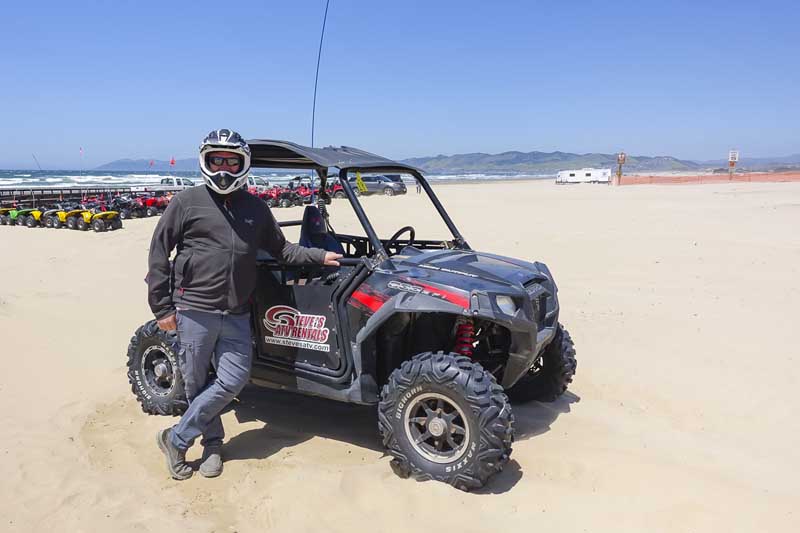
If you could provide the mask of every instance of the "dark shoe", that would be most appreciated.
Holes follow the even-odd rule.
[[[221,447],[217,446],[213,446],[204,448],[202,462],[199,468],[200,473],[205,477],[210,478],[219,476],[222,472],[223,468],[223,463],[221,455]]]
[[[173,479],[180,480],[184,480],[188,479],[192,476],[193,472],[191,468],[185,461],[185,451],[179,449],[173,445],[169,437],[171,428],[161,430],[157,434],[157,442],[159,447],[166,457],[167,465],[169,471]]]

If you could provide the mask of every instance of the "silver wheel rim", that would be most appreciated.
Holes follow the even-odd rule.
[[[432,392],[419,395],[413,399],[404,414],[404,425],[406,436],[414,449],[421,455],[429,461],[440,464],[451,463],[457,461],[466,453],[470,437],[470,430],[464,411],[447,397],[441,394]]]
[[[165,396],[169,395],[174,387],[174,374],[173,361],[169,355],[165,353],[161,347],[156,344],[147,348],[142,355],[141,360],[141,371],[145,382],[152,393],[158,396]]]

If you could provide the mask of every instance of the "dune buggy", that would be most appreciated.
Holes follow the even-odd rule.
[[[567,389],[577,365],[570,335],[560,326],[556,283],[546,265],[473,250],[459,232],[423,175],[415,168],[349,147],[314,149],[287,142],[250,140],[253,166],[267,168],[313,169],[320,179],[320,191],[325,191],[329,167],[338,169],[340,183],[363,233],[358,235],[336,232],[325,202],[307,206],[302,220],[282,221],[281,227],[300,226],[299,244],[342,253],[341,268],[283,265],[263,251],[258,254],[258,283],[251,306],[254,359],[251,377],[253,383],[356,404],[377,404],[378,428],[395,472],[402,477],[441,480],[465,491],[480,487],[507,463],[511,451],[514,419],[509,399],[553,401]],[[418,238],[414,227],[404,226],[387,239],[378,236],[346,176],[355,172],[404,173],[419,182],[451,235],[442,240]],[[136,330],[127,350],[128,379],[146,414],[178,415],[187,407],[175,333],[161,332],[153,319]]]

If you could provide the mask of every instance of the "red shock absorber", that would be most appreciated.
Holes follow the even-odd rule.
[[[457,354],[472,358],[473,354],[473,346],[475,339],[474,325],[472,319],[460,317],[457,321],[456,325],[455,342],[453,350]]]

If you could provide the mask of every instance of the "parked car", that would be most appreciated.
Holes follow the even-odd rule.
[[[160,184],[163,186],[179,188],[185,189],[197,185],[191,179],[179,177],[166,177],[161,180]]]
[[[247,188],[250,193],[254,195],[258,196],[267,191],[271,187],[268,181],[261,177],[256,177],[252,175],[248,177],[247,184]]]
[[[356,184],[357,180],[356,176],[349,176],[348,180],[355,191],[357,191],[364,195],[381,194],[388,196],[407,193],[407,189],[405,185],[402,181],[395,181],[383,175],[371,175],[361,177],[366,187],[366,191],[359,191]]]

